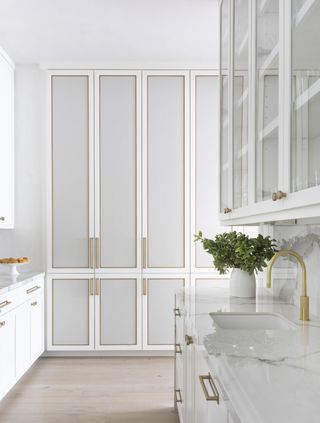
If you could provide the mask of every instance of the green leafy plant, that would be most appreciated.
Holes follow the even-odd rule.
[[[200,241],[203,245],[203,249],[213,257],[213,264],[220,274],[224,274],[231,268],[238,268],[251,274],[255,271],[262,271],[267,265],[267,263],[277,251],[275,241],[270,238],[269,236],[265,237],[259,234],[256,238],[252,238],[242,233],[236,231],[219,234],[213,239],[204,238],[202,233],[200,230],[196,236],[195,234],[195,241]]]

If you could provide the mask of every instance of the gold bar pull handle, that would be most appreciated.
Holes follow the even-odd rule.
[[[142,250],[143,256],[143,268],[147,268],[147,238],[145,237],[143,237],[143,246]]]
[[[29,294],[36,291],[37,290],[41,288],[40,286],[35,286],[31,288],[26,291],[27,294]]]
[[[89,279],[89,295],[92,296],[94,295],[94,288],[93,279]]]
[[[89,239],[89,268],[94,268],[94,258],[93,243],[93,239],[91,236]]]
[[[8,300],[1,302],[0,304],[0,308],[3,308],[11,304],[11,301],[6,301]]]
[[[96,287],[95,294],[98,296],[102,295],[101,294],[101,279],[99,278],[97,279],[96,280]]]
[[[181,390],[179,389],[175,389],[175,399],[176,403],[182,403],[182,399]]]
[[[101,250],[100,237],[96,237],[98,238],[95,238],[96,243],[95,246],[96,248],[95,253],[96,268],[101,268]]]
[[[216,401],[219,405],[219,393],[216,386],[210,373],[207,375],[200,375],[199,377],[200,383],[206,399],[208,401]],[[205,381],[208,381],[210,387],[213,393],[213,395],[210,395],[206,386]]]
[[[143,281],[143,295],[146,296],[148,295],[148,279],[144,278]]]

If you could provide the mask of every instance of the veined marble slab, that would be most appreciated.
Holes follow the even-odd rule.
[[[207,359],[212,368],[212,372],[221,382],[242,423],[320,423],[320,320],[312,315],[310,322],[300,322],[299,317],[299,308],[291,304],[280,301],[267,295],[265,290],[260,291],[256,300],[230,298],[227,289],[213,288],[196,297],[195,329],[208,354]],[[232,330],[219,328],[208,314],[208,312],[268,312],[280,314],[296,324],[296,330]]]
[[[27,273],[22,273],[16,276],[10,276],[2,274],[0,274],[0,295],[7,292],[18,288],[24,285],[41,276],[45,276],[43,272],[25,272]]]

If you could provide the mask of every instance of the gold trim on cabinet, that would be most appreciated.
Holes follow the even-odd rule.
[[[96,278],[95,291],[95,295],[100,296],[101,294],[101,280],[99,277],[97,280]]]
[[[1,321],[0,324],[0,328],[5,326],[6,322],[5,321]]]
[[[91,279],[93,278],[89,279],[89,295],[92,296],[94,295],[94,288],[93,279]]]
[[[12,302],[7,300],[5,302],[4,300],[1,304],[0,302],[0,308],[3,308],[11,304]]]
[[[182,400],[181,390],[179,389],[175,389],[175,401],[176,403],[180,403],[184,402]]]
[[[199,377],[200,383],[206,399],[208,401],[216,401],[219,405],[219,393],[217,388],[210,373],[207,374],[209,375],[200,375]],[[207,380],[213,392],[213,395],[210,395],[204,381]]]
[[[93,242],[94,238],[90,237],[89,240],[89,268],[94,268],[94,259]]]
[[[143,261],[143,267],[144,269],[147,268],[147,238],[145,237],[143,237],[142,241],[142,245]]]
[[[35,286],[31,288],[26,291],[27,294],[29,294],[41,288],[40,286]]]
[[[143,295],[146,296],[148,295],[148,280],[149,279],[145,278],[143,280]]]
[[[96,238],[95,239],[95,256],[96,268],[101,268],[101,257],[100,238],[98,237]]]

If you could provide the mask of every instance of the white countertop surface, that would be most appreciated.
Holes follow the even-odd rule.
[[[30,282],[34,279],[40,276],[44,276],[44,272],[26,272],[20,274],[16,276],[10,276],[2,274],[0,274],[0,295],[12,290],[16,289]]]
[[[195,328],[199,342],[203,344],[208,353],[208,361],[214,369],[215,376],[219,378],[234,408],[242,423],[320,423],[320,319],[310,316],[311,322],[300,322],[299,317],[299,309],[293,305],[268,296],[266,290],[262,289],[255,300],[230,298],[228,288],[205,288],[195,299]],[[267,312],[278,313],[296,324],[296,330],[227,330],[216,327],[208,312]]]

